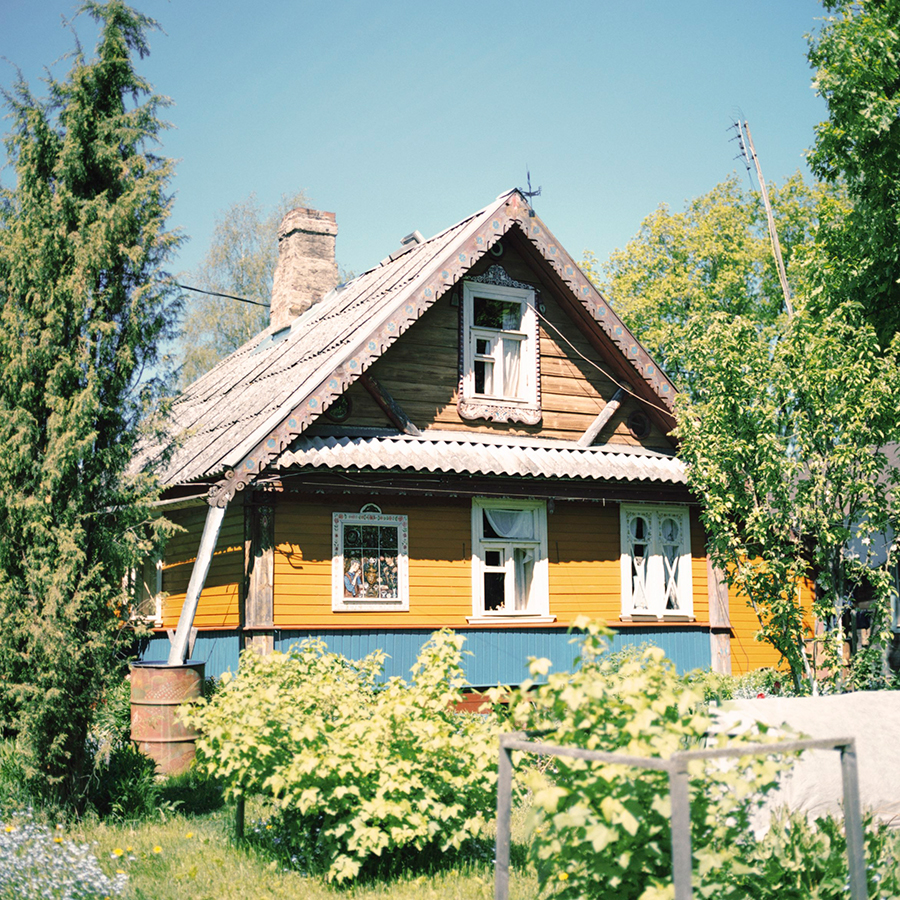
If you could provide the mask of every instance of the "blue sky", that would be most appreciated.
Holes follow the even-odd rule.
[[[740,114],[749,121],[766,179],[779,181],[800,168],[825,109],[812,90],[804,37],[824,13],[815,0],[575,0],[494,2],[414,0],[215,0],[141,0],[134,4],[165,28],[151,35],[151,55],[138,66],[158,92],[173,98],[163,152],[178,160],[173,223],[190,237],[171,267],[190,270],[205,253],[217,213],[254,192],[265,205],[303,187],[316,207],[337,213],[339,263],[358,273],[379,262],[414,228],[429,236],[483,206],[509,187],[525,185],[526,164],[543,193],[534,203],[538,213],[577,259],[588,248],[604,259],[636,232],[643,217],[664,201],[676,209],[739,169],[727,127]],[[21,68],[36,89],[44,68],[72,48],[72,36],[61,24],[78,6],[65,0],[0,0],[0,55]],[[86,48],[93,48],[93,31],[84,16],[75,22]],[[15,70],[0,61],[0,84],[11,85]],[[65,74],[65,61],[52,71]]]

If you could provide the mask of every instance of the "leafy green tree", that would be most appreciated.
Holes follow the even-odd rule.
[[[817,683],[813,663],[806,650],[807,631],[799,596],[800,579],[815,578],[818,590],[812,611],[824,633],[819,639],[825,664],[837,679],[843,678],[844,613],[862,593],[874,592],[870,649],[852,659],[848,679],[859,686],[882,686],[886,679],[884,650],[890,638],[890,606],[895,551],[888,537],[897,531],[896,471],[890,464],[884,448],[900,439],[900,423],[896,410],[896,386],[900,381],[900,339],[884,354],[872,326],[858,324],[843,308],[821,317],[804,307],[776,328],[760,329],[754,321],[718,313],[710,318],[695,318],[686,331],[685,358],[697,375],[691,396],[679,396],[678,432],[681,454],[689,466],[689,483],[702,501],[710,557],[754,607],[760,619],[760,637],[773,645],[788,663],[796,685]],[[886,558],[874,552],[888,544]]]
[[[834,14],[825,19],[819,32],[809,37],[809,61],[816,70],[813,85],[826,102],[829,117],[816,127],[815,143],[809,155],[810,168],[819,177],[831,183],[844,182],[853,207],[824,210],[819,238],[822,259],[810,270],[816,286],[816,303],[826,311],[851,301],[874,327],[883,346],[900,328],[900,122],[900,0],[823,0],[824,8]]]
[[[269,304],[278,256],[277,229],[284,215],[292,208],[309,205],[308,197],[301,191],[291,196],[285,195],[275,208],[266,211],[253,193],[244,201],[232,204],[217,219],[209,249],[198,269],[186,276],[191,287],[254,301],[250,304],[229,298],[192,293],[188,296],[182,327],[180,384],[186,386],[269,325]]]
[[[158,361],[157,346],[172,322],[172,285],[160,269],[179,239],[165,228],[171,163],[151,152],[164,126],[157,115],[164,102],[135,70],[133,59],[148,54],[147,33],[156,23],[117,0],[85,3],[81,9],[100,25],[94,58],[77,49],[65,81],[48,76],[48,98],[36,98],[21,77],[4,96],[13,124],[5,143],[16,186],[2,189],[0,212],[0,512],[0,686],[4,728],[17,733],[28,779],[54,802],[79,802],[89,761],[86,740],[90,719],[128,638],[127,572],[149,548],[155,532],[148,504],[154,493],[150,477],[125,475],[154,382],[143,377]]]
[[[683,352],[686,329],[693,317],[708,319],[716,312],[745,317],[761,326],[772,325],[783,311],[784,302],[766,228],[766,214],[758,191],[744,191],[734,174],[704,195],[687,203],[683,213],[672,212],[665,204],[645,218],[637,235],[621,250],[616,250],[601,268],[592,254],[586,254],[583,267],[669,376],[687,388],[691,377]],[[797,291],[807,269],[796,264],[808,249],[816,228],[819,205],[827,194],[836,208],[842,205],[840,192],[820,185],[809,186],[798,173],[770,192],[788,273]]]

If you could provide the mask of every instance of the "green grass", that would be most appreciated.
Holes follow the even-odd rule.
[[[233,810],[227,808],[192,816],[162,811],[156,818],[133,823],[83,823],[66,827],[66,836],[92,844],[95,853],[107,874],[123,871],[130,877],[124,897],[128,900],[266,900],[285,898],[308,900],[365,900],[390,897],[394,900],[491,900],[494,891],[493,868],[490,862],[467,862],[454,868],[423,874],[408,874],[395,879],[344,888],[330,887],[323,878],[305,876],[293,871],[286,871],[280,861],[248,842],[238,847],[231,838]],[[537,897],[539,887],[533,872],[514,869],[511,875],[510,900]],[[255,807],[248,810],[248,822],[266,811]]]

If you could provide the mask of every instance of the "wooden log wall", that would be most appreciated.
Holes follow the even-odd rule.
[[[445,296],[368,370],[383,385],[419,429],[461,430],[503,434],[528,434],[561,439],[578,440],[619,387],[602,371],[583,358],[597,362],[597,353],[558,304],[550,287],[510,248],[500,261],[514,279],[536,284],[544,307],[540,324],[542,422],[535,426],[462,420],[457,411],[459,368],[459,302],[452,293]],[[628,416],[640,406],[629,396],[595,441],[634,444],[670,450],[673,444],[655,426],[641,443],[627,429]],[[389,420],[360,384],[353,384],[347,395],[354,407],[346,424],[391,427]],[[473,275],[498,261],[490,256],[473,268]],[[310,429],[310,435],[329,425],[325,420]]]

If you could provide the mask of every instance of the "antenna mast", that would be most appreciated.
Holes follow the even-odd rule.
[[[790,318],[794,313],[791,298],[791,294],[786,275],[781,249],[766,185],[762,172],[759,160],[753,144],[748,122],[744,119],[743,123],[735,122],[741,147],[748,169],[751,158],[755,165],[762,197],[766,212],[769,232],[774,257],[785,301],[786,310]],[[746,146],[743,138],[746,134]]]

